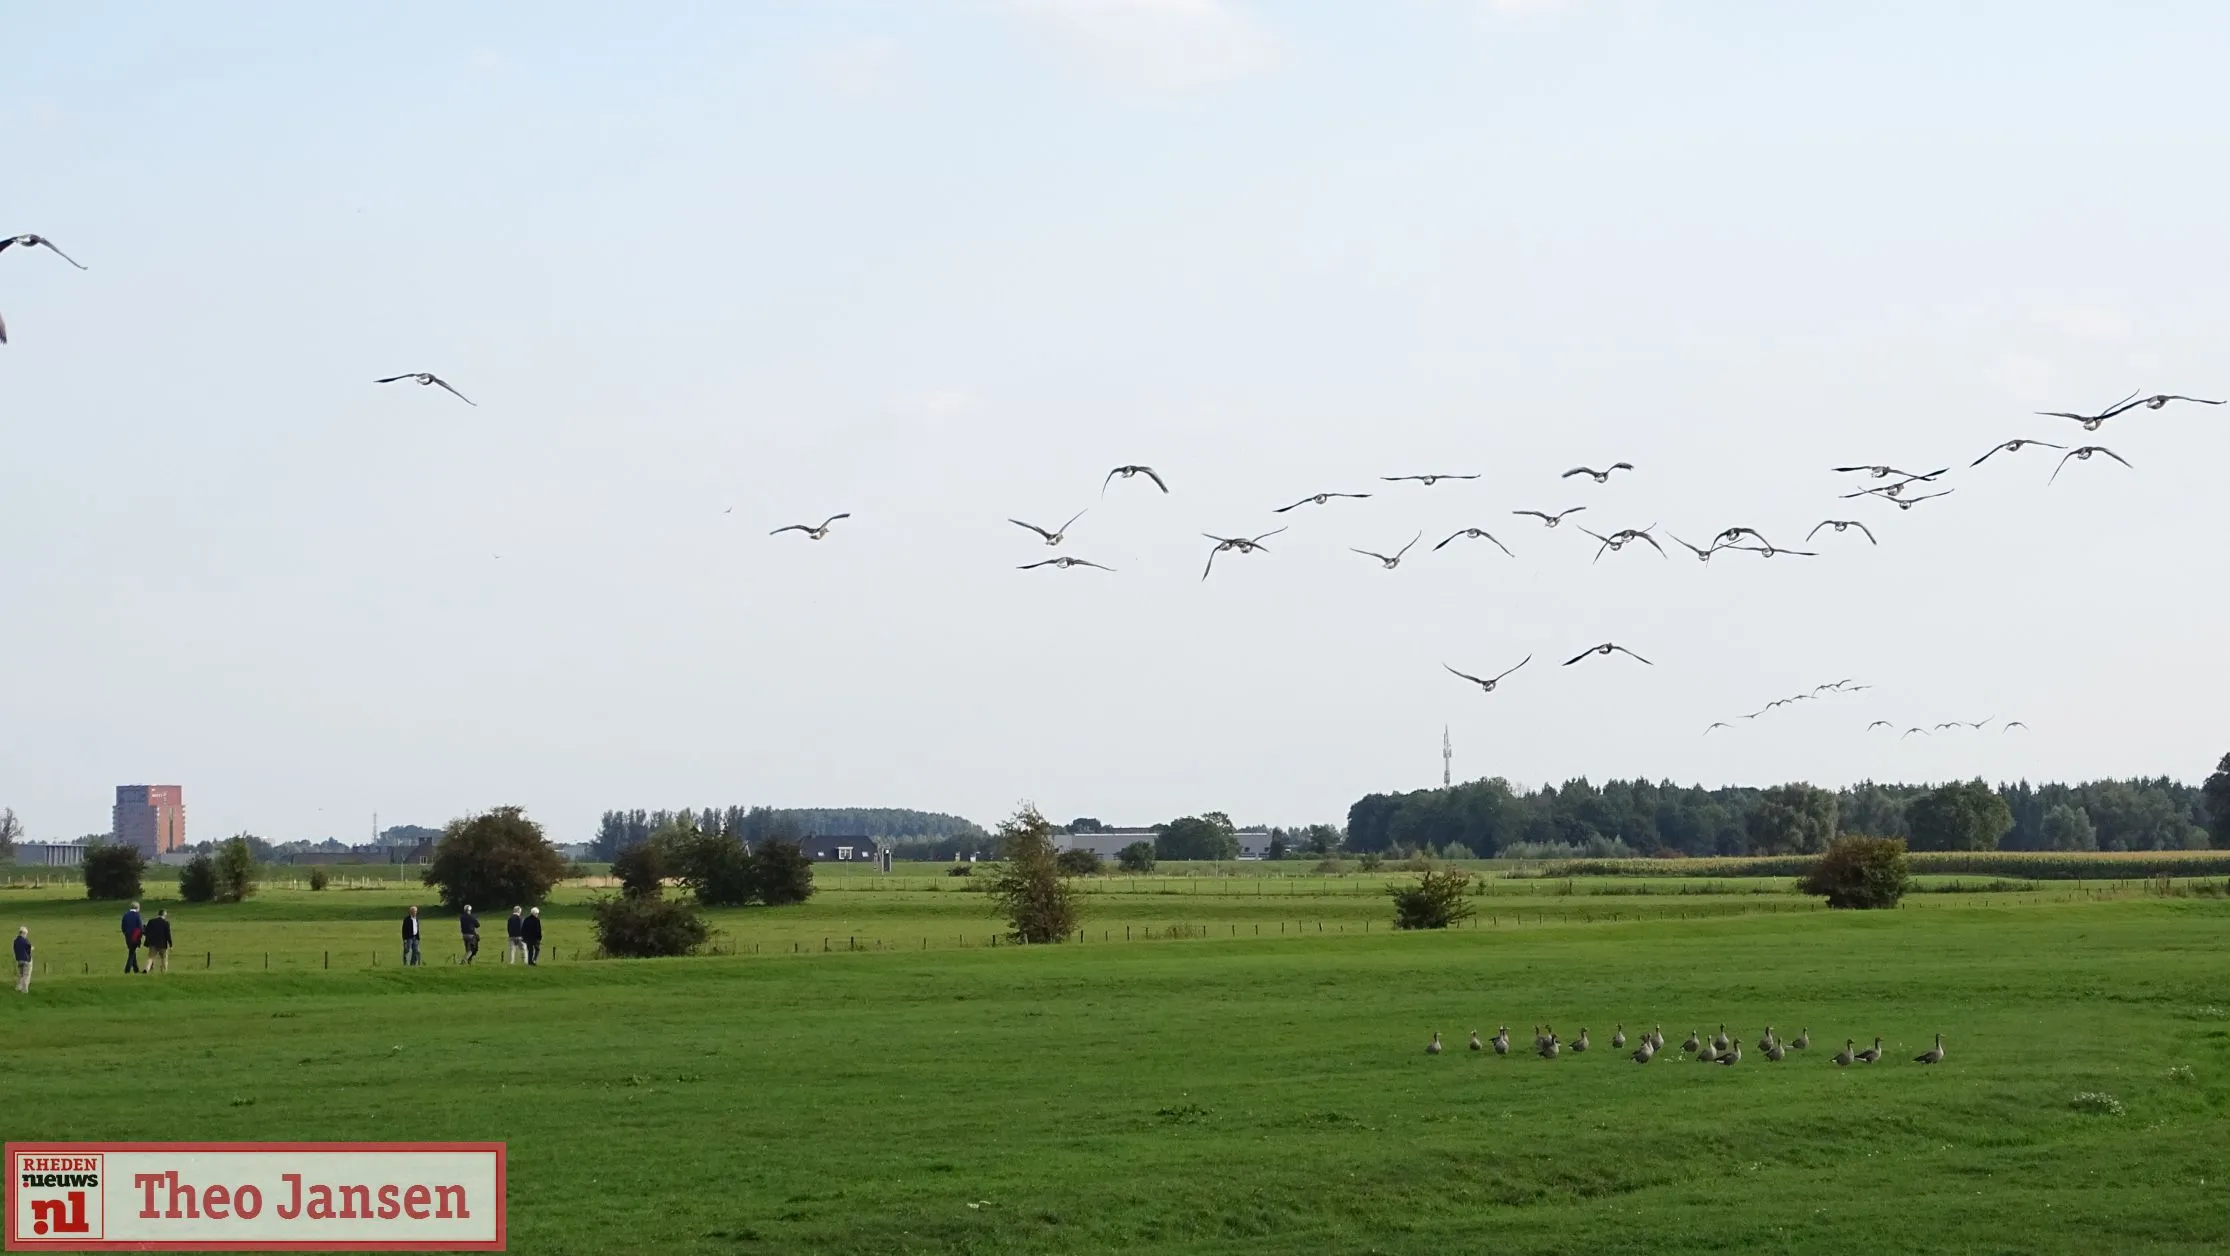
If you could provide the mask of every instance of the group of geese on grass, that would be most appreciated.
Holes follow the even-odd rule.
[[[1730,1038],[1723,1023],[1717,1034],[1707,1040],[1694,1030],[1678,1048],[1683,1055],[1691,1054],[1699,1062],[1731,1066],[1744,1059],[1741,1043]],[[1549,1026],[1535,1027],[1535,1053],[1546,1059],[1556,1059],[1564,1052],[1585,1053],[1591,1046],[1588,1030],[1583,1026],[1577,1038],[1566,1044]],[[1808,1027],[1792,1039],[1779,1038],[1768,1024],[1756,1046],[1768,1061],[1781,1062],[1790,1051],[1809,1049],[1811,1044]],[[1836,1066],[1876,1063],[1883,1057],[1883,1040],[1877,1036],[1871,1048],[1855,1049],[1855,1039],[1847,1039],[1844,1049],[1831,1058]],[[1629,1057],[1637,1064],[1648,1064],[1664,1047],[1666,1042],[1660,1025],[1641,1035]],[[1496,1055],[1508,1055],[1511,1048],[1510,1030],[1505,1024],[1491,1040],[1482,1041],[1476,1029],[1470,1033],[1469,1049],[1477,1053],[1491,1048]],[[1935,1064],[1943,1062],[1946,1054],[1942,1033],[1937,1033],[1933,1047],[1913,1058],[1916,1063]],[[1615,1028],[1609,1045],[1615,1050],[1625,1050],[1628,1040],[1621,1024]],[[1427,1054],[1438,1055],[1444,1050],[1437,1030],[1426,1047]]]

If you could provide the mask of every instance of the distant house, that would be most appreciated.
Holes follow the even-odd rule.
[[[19,866],[62,867],[75,867],[82,863],[85,847],[80,843],[37,843],[20,841],[14,844],[14,862]]]
[[[814,835],[801,838],[798,843],[803,854],[810,860],[818,862],[874,861],[877,856],[878,847],[876,839],[862,835]]]

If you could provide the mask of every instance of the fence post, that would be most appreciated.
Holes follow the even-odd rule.
[[[205,952],[205,969],[213,967],[213,951],[211,952]]]
[[[330,951],[324,951],[323,966],[326,970],[330,970]]]

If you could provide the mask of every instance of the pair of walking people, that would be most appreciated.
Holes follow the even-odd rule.
[[[169,956],[174,943],[172,926],[167,916],[167,909],[158,912],[153,920],[142,920],[139,903],[133,901],[121,918],[120,925],[127,950],[127,958],[124,971],[130,973],[169,971]],[[149,950],[148,962],[142,968],[138,952],[143,945]]]
[[[517,961],[532,965],[538,964],[542,938],[542,925],[538,907],[530,910],[514,907],[506,923],[507,939],[506,963]],[[418,906],[408,908],[401,927],[404,966],[422,965],[421,926]],[[464,950],[462,963],[473,963],[478,954],[480,922],[471,905],[465,904],[459,918],[460,935]]]

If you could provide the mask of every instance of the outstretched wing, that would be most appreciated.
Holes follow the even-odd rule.
[[[1529,654],[1518,664],[1500,674],[1494,680],[1498,682],[1530,662],[1531,655]]]
[[[1996,446],[1970,464],[1970,469],[1979,466],[1995,453],[2008,450],[2014,447],[2016,442],[2008,441]]]
[[[833,514],[824,521],[820,529],[827,529],[829,525],[838,520],[846,519],[850,517],[849,512]]]
[[[1480,678],[1460,671],[1444,663],[1444,668],[1454,674],[1469,682],[1483,686],[1490,683]]]
[[[1010,518],[1009,522],[1020,526],[1037,534],[1049,542],[1053,539],[1054,534],[1036,525],[1017,519]],[[1040,564],[1031,564],[1032,567]]]
[[[1661,557],[1666,556],[1661,546],[1647,530],[1641,530],[1633,533],[1634,538],[1644,540],[1660,553]]]
[[[1878,545],[1878,541],[1867,526],[1858,520],[1847,521],[1848,526],[1856,527],[1866,536],[1871,544]]]
[[[2117,403],[2097,416],[2101,421],[2115,416],[2138,405],[2145,404],[2137,392],[2133,392],[2130,396]]]
[[[1411,542],[1404,545],[1397,553],[1394,557],[1394,561],[1399,561],[1400,558],[1421,539],[1422,532],[1413,537]]]
[[[1059,534],[1064,534],[1084,513],[1088,513],[1089,507],[1084,510],[1081,510],[1064,523],[1059,530]]]
[[[2064,454],[2059,464],[2057,464],[2054,473],[2048,480],[2048,485],[2054,482],[2063,469],[2067,461],[2076,457],[2080,450],[2071,450]]]
[[[1562,666],[1570,666],[1598,652],[1602,647],[1596,646],[1583,651],[1565,662]]]
[[[1539,518],[1546,521],[1552,518],[1549,514],[1536,510],[1514,510],[1512,513],[1517,516],[1531,516]]]
[[[1613,647],[1616,651],[1625,653],[1646,665],[1653,665],[1651,661],[1625,647],[1613,645]]]
[[[1281,527],[1272,531],[1250,539],[1248,543],[1258,546],[1268,537],[1277,535],[1288,529]]]
[[[61,250],[50,240],[39,236],[37,243],[49,249],[78,269],[84,270],[88,268],[78,263],[72,258]]]
[[[1212,570],[1213,560],[1216,555],[1224,550],[1225,545],[1220,543],[1212,549],[1204,567],[1202,579],[1204,582]]]
[[[1029,570],[1048,565],[1059,563],[1061,560],[1057,558],[1043,560],[1027,564],[1020,565],[1017,569],[1022,570]]]
[[[1139,466],[1136,471],[1145,475],[1157,485],[1166,495],[1169,491],[1165,483],[1152,467]]]
[[[1113,568],[1087,560],[1077,559],[1070,559],[1069,566],[1080,565],[1105,571],[1114,572]]]
[[[432,381],[470,405],[477,405],[455,389],[446,381],[437,376]]]
[[[1611,470],[1630,470],[1635,469],[1633,463],[1621,461],[1613,464]]]
[[[2132,465],[2113,451],[2104,447],[2094,447],[2097,452],[2104,454],[2125,466],[2133,469]]]
[[[1496,544],[1506,555],[1514,558],[1514,553],[1508,550],[1506,546],[1496,538],[1483,530],[1480,530],[1480,535]]]
[[[1435,553],[1444,548],[1454,540],[1466,534],[1466,530],[1460,530],[1434,546]]]
[[[1576,467],[1562,474],[1559,478],[1571,478],[1572,476],[1584,474],[1592,476],[1600,474],[1589,467]]]
[[[792,531],[810,532],[814,530],[807,525],[799,524],[795,525],[788,525],[772,530],[769,535],[778,535],[784,532]]]
[[[1817,533],[1822,528],[1828,527],[1833,521],[1822,521],[1813,528],[1806,536],[1806,541],[1809,542]]]
[[[385,384],[415,378],[415,373],[405,373],[400,375],[375,380],[374,383]]]

